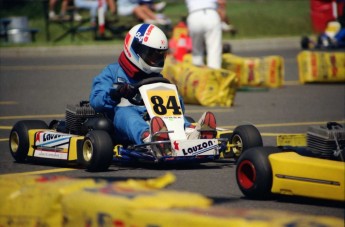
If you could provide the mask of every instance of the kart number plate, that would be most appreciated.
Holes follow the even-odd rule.
[[[175,90],[159,90],[161,91],[153,90],[149,90],[151,91],[147,91],[150,107],[152,111],[156,115],[162,116],[163,115],[169,117],[174,116],[178,116],[182,115],[182,109],[178,98],[175,94]]]

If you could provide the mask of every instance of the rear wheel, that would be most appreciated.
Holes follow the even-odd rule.
[[[39,120],[25,120],[23,121],[18,121],[13,127],[10,133],[9,141],[9,145],[10,151],[14,159],[18,162],[25,162],[26,159],[28,154],[30,144],[28,131],[34,129],[48,129],[48,125],[43,121]]]
[[[309,37],[305,36],[304,35],[301,39],[301,47],[304,51],[305,50],[309,49],[310,45],[310,41]]]
[[[253,147],[262,147],[263,143],[262,138],[260,133],[256,127],[252,125],[240,125],[235,128],[233,132],[231,137],[230,142],[232,146],[232,151],[234,155],[235,160],[237,160],[245,150],[246,150]]]
[[[269,155],[275,153],[280,152],[280,149],[276,147],[255,147],[246,151],[238,160],[236,171],[236,177],[237,183],[240,189],[244,195],[250,198],[255,199],[268,199],[271,195],[272,179],[272,171],[270,163],[268,159]]]
[[[100,130],[94,130],[87,133],[84,139],[82,149],[82,156],[83,164],[87,170],[92,172],[101,171],[106,171],[109,167],[113,159],[113,144],[112,140],[110,136],[107,132]]]

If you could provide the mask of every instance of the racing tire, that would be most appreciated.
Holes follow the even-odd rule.
[[[85,137],[83,142],[82,149],[82,156],[83,164],[86,169],[91,172],[106,171],[109,167],[113,159],[113,142],[110,136],[106,131],[98,130],[93,130],[88,132]]]
[[[261,135],[259,131],[255,126],[251,125],[240,125],[235,128],[231,136],[230,143],[235,146],[232,147],[232,151],[234,155],[234,159],[236,160],[248,149],[254,147],[262,147],[263,145],[263,141]]]
[[[301,39],[301,47],[304,51],[305,50],[309,49],[310,44],[310,40],[309,37],[305,36],[304,35]]]
[[[30,144],[28,131],[34,129],[48,129],[48,125],[43,121],[39,120],[24,120],[22,121],[18,121],[13,127],[10,133],[9,140],[9,146],[11,154],[15,160],[16,161],[20,163],[25,162],[28,154]]]
[[[273,181],[271,165],[268,158],[271,154],[280,152],[281,150],[276,147],[255,147],[246,151],[238,160],[236,171],[236,178],[237,184],[243,194],[247,197],[251,199],[261,200],[268,199],[272,196],[271,190]]]

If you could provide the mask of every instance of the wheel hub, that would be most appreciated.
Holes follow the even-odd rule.
[[[18,151],[19,143],[19,137],[17,132],[12,132],[10,138],[10,147],[12,152],[15,153]]]
[[[254,166],[251,161],[246,160],[242,162],[241,162],[238,168],[237,176],[239,181],[239,183],[243,188],[248,189],[252,188],[256,179],[256,171]]]
[[[83,157],[85,161],[89,162],[91,160],[93,153],[93,146],[91,141],[90,140],[86,140],[83,145]]]
[[[235,156],[239,157],[242,152],[243,148],[243,142],[240,136],[236,135],[232,138],[232,144],[234,145],[232,149],[234,154],[235,154]]]

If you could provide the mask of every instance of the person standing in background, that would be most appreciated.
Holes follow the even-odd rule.
[[[219,13],[217,12],[218,6],[218,2],[223,0],[185,0],[187,5],[188,13],[187,22],[189,33],[191,37],[192,41],[192,62],[194,65],[201,66],[205,65],[204,61],[204,57],[205,49],[207,54],[206,58],[207,62],[207,66],[211,68],[217,69],[221,68],[222,42],[222,34],[221,19]]]

